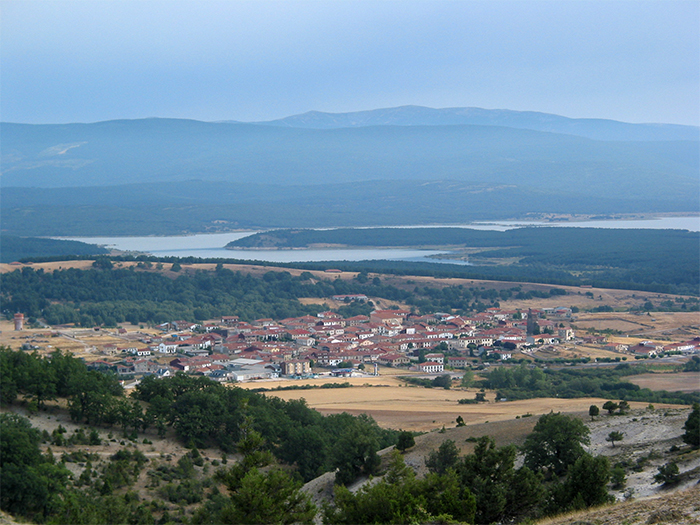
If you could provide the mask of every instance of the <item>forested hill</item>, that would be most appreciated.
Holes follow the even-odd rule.
[[[510,219],[532,213],[585,214],[602,215],[640,212],[698,211],[697,193],[688,193],[682,201],[653,195],[643,200],[632,195],[618,196],[603,192],[583,198],[566,190],[555,192],[547,186],[527,188],[524,181],[514,184],[448,180],[430,181],[408,180],[380,180],[346,183],[329,182],[324,184],[285,186],[270,184],[190,180],[174,184],[146,183],[64,188],[3,188],[0,222],[4,231],[17,235],[47,236],[176,235],[185,233],[227,231],[231,229],[311,228],[419,225],[424,224],[464,224],[474,221]]]
[[[549,193],[643,199],[667,198],[684,202],[699,192],[697,173],[700,162],[697,141],[603,142],[570,135],[499,126],[456,125],[424,126],[378,126],[332,129],[306,129],[248,124],[218,123],[171,119],[146,119],[99,122],[92,124],[41,125],[3,124],[3,151],[14,153],[3,158],[2,187],[78,187],[150,182],[173,183],[193,179],[242,183],[304,185],[382,180],[443,180],[488,182],[492,184],[516,184],[526,189],[546,188]]]
[[[0,347],[0,398],[5,409],[1,415],[0,509],[35,523],[54,525],[97,523],[157,525],[312,523],[315,515],[326,524],[395,523],[531,523],[533,519],[615,501],[607,488],[622,489],[628,472],[648,471],[649,458],[612,466],[607,455],[592,456],[598,438],[579,418],[552,412],[540,416],[532,426],[489,426],[500,441],[506,430],[522,436],[522,445],[496,446],[496,440],[468,426],[461,435],[443,427],[429,443],[440,446],[430,451],[423,436],[425,476],[415,474],[416,449],[411,458],[402,454],[417,445],[412,432],[381,429],[370,416],[344,413],[324,416],[307,406],[304,399],[288,401],[183,373],[166,378],[144,377],[127,398],[115,374],[88,369],[84,362],[59,350],[46,357]],[[638,394],[651,401],[669,393],[642,392],[618,380],[632,371],[627,364],[612,370],[545,371],[532,367],[499,368],[487,375],[485,386],[509,389],[551,387],[559,383],[557,376],[569,376],[565,397],[575,394],[574,390],[603,387],[604,396],[623,394],[620,404],[609,401],[603,409],[623,415],[630,409],[628,401]],[[687,480],[694,472],[685,468],[698,446],[697,433],[700,408],[696,403],[685,422],[683,436],[670,436],[674,445],[663,457],[672,459],[675,471],[660,469],[654,480],[669,488],[680,481],[679,462]],[[318,509],[311,502],[311,497],[324,490],[301,492],[302,481],[311,480],[325,472],[334,472],[333,502]],[[59,401],[76,427],[72,433],[60,424],[51,431],[32,427],[39,421],[61,421],[64,409],[53,402]],[[179,454],[163,440],[170,430],[186,449]],[[462,454],[453,437],[474,442],[473,452]],[[30,420],[12,412],[12,405],[23,405],[32,415]],[[346,486],[368,477],[377,479],[352,492]],[[655,418],[651,404],[642,420]],[[384,462],[379,452],[394,445]],[[606,441],[624,439],[618,431]],[[227,458],[232,452],[238,453],[235,462]],[[600,413],[594,404],[588,414]],[[328,383],[335,388],[350,384]]]
[[[681,230],[607,229],[585,228],[522,228],[503,232],[474,230],[463,228],[380,228],[374,229],[300,230],[280,230],[261,233],[232,242],[227,247],[298,248],[319,244],[377,247],[382,246],[403,246],[444,247],[455,250],[470,248],[467,255],[472,266],[464,267],[463,274],[471,278],[517,280],[566,284],[593,284],[597,286],[662,291],[697,295],[700,284],[697,269],[700,265],[700,233]],[[405,263],[393,262],[383,266],[386,270],[399,271]],[[381,263],[366,263],[379,272]],[[361,268],[357,264],[347,263],[344,267]]]
[[[226,247],[235,248],[307,248],[315,244],[333,244],[358,247],[385,247],[408,246],[416,247],[437,246],[456,246],[502,248],[519,246],[531,253],[545,249],[554,252],[565,252],[577,249],[582,252],[609,253],[611,249],[634,256],[647,251],[649,245],[672,250],[693,248],[692,243],[698,244],[700,237],[698,233],[684,230],[629,229],[545,227],[530,227],[499,231],[462,228],[370,228],[366,229],[348,228],[322,230],[300,229],[286,229],[259,233],[230,242]],[[647,242],[647,246],[639,245]]]
[[[3,188],[2,230],[15,235],[79,236],[176,234],[241,228],[328,227],[417,224],[459,224],[475,220],[515,218],[531,213],[597,214],[696,211],[700,210],[700,145],[697,128],[575,120],[551,115],[468,111],[430,116],[421,109],[400,108],[367,115],[334,116],[312,115],[293,121],[261,124],[165,119],[118,120],[86,124],[38,125],[2,123],[3,154],[0,183]]]
[[[53,239],[30,237],[21,237],[5,234],[0,234],[0,262],[5,263],[16,261],[27,258],[54,256],[79,255],[100,255],[108,253],[108,250],[99,246],[78,241]]]

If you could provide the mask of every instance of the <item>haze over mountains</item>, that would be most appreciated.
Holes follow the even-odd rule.
[[[634,124],[605,119],[574,119],[552,114],[528,111],[496,110],[471,107],[461,108],[444,108],[438,109],[419,106],[403,106],[401,107],[345,113],[328,113],[313,111],[263,123],[277,126],[302,128],[329,129],[348,127],[381,126],[425,126],[460,125],[498,126],[574,135],[599,140],[638,141],[683,140],[698,140],[700,136],[699,128],[692,126],[665,124]]]
[[[3,229],[22,234],[17,217],[34,216],[32,228],[41,230],[42,217],[50,216],[47,206],[65,220],[58,222],[69,235],[88,227],[75,206],[83,207],[83,216],[92,217],[99,200],[106,216],[159,213],[162,220],[186,212],[192,220],[175,219],[172,228],[200,232],[214,225],[309,226],[307,217],[314,217],[318,226],[385,224],[386,217],[394,217],[399,223],[458,222],[473,218],[491,218],[538,212],[608,213],[638,211],[698,211],[700,155],[700,128],[689,126],[625,123],[607,120],[573,119],[540,113],[470,108],[435,109],[410,106],[398,108],[340,114],[313,112],[264,123],[206,122],[160,118],[57,125],[2,124]],[[139,233],[155,233],[144,219]],[[72,188],[64,192],[39,188]]]

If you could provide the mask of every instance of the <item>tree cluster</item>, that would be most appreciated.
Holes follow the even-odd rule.
[[[31,409],[42,409],[47,402],[60,397],[69,399],[71,414],[76,414],[76,419],[96,423],[104,422],[105,415],[113,408],[113,404],[122,394],[122,389],[116,376],[89,370],[81,360],[57,350],[48,358],[43,358],[35,353],[16,352],[6,347],[0,347],[0,399],[3,404],[11,404],[20,396],[29,402]]]
[[[294,466],[304,482],[330,470],[338,469],[338,479],[345,484],[353,481],[359,474],[373,474],[380,462],[376,451],[396,443],[398,432],[382,429],[368,416],[353,417],[345,413],[325,417],[307,406],[304,400],[285,401],[239,388],[228,388],[205,377],[194,377],[179,373],[170,378],[158,379],[152,376],[145,377],[136,388],[131,399],[124,398],[116,376],[88,370],[83,362],[69,354],[56,351],[48,358],[0,347],[0,395],[4,404],[10,404],[21,396],[38,410],[51,400],[67,397],[70,416],[74,421],[90,425],[118,426],[128,436],[152,428],[162,436],[172,427],[181,441],[199,446],[216,446],[227,452],[234,451],[241,436],[241,425],[246,418],[250,418],[252,428],[263,436],[270,450],[280,461]],[[141,402],[147,402],[145,409]]]
[[[343,488],[336,489],[335,505],[325,507],[324,523],[389,523],[462,522],[480,524],[517,522],[569,510],[577,510],[611,501],[606,488],[610,478],[610,467],[606,458],[590,456],[582,447],[588,443],[588,429],[581,421],[554,412],[541,417],[523,448],[525,463],[516,469],[517,448],[512,445],[498,448],[489,436],[477,438],[474,453],[462,456],[453,440],[446,440],[425,459],[430,474],[418,480],[397,451],[392,458],[389,470],[379,483],[366,485],[354,494]]]
[[[511,368],[499,367],[491,371],[483,382],[483,386],[498,391],[498,398],[506,398],[510,400],[527,399],[542,397],[553,397],[570,398],[589,397],[616,398],[622,400],[622,412],[628,407],[628,401],[641,401],[653,403],[666,403],[691,404],[700,400],[700,394],[694,393],[655,391],[644,389],[632,383],[626,382],[622,379],[626,376],[644,373],[648,370],[641,366],[632,367],[627,364],[620,364],[613,368],[544,370],[523,365]],[[603,409],[608,410],[615,403],[611,402]],[[612,411],[621,407],[616,403]]]
[[[149,404],[145,417],[159,428],[172,427],[184,444],[192,441],[199,446],[217,446],[226,451],[234,451],[236,442],[241,438],[241,424],[249,417],[251,429],[261,434],[268,448],[279,461],[295,466],[304,482],[330,470],[337,469],[337,477],[341,483],[349,483],[359,475],[374,473],[379,463],[378,450],[396,443],[397,432],[381,429],[370,417],[363,415],[354,417],[344,413],[325,417],[308,407],[303,399],[286,401],[238,388],[227,388],[206,378],[177,374],[173,377],[162,379],[147,377],[135,388],[134,397]]]

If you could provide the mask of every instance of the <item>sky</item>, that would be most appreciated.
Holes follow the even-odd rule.
[[[265,121],[310,111],[343,112],[409,105],[435,107],[476,107],[553,113],[575,118],[606,118],[631,122],[653,122],[700,125],[700,1],[574,0],[461,1],[419,0],[216,1],[198,0],[0,0],[0,121],[36,123],[92,122],[126,118],[165,117],[204,120]]]

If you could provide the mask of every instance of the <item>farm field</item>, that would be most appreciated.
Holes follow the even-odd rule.
[[[700,391],[700,373],[694,372],[685,372],[681,373],[653,374],[645,374],[628,377],[626,380],[643,388],[648,388],[652,390],[665,390],[670,391],[693,392]]]
[[[592,328],[598,330],[619,330],[629,337],[631,341],[617,340],[621,342],[636,344],[645,335],[653,335],[658,338],[662,339],[666,336],[670,336],[682,334],[696,336],[700,331],[700,312],[653,312],[649,315],[645,315],[623,312],[615,312],[613,313],[582,313],[577,315],[574,324],[580,329]],[[638,340],[632,339],[638,334]]]
[[[381,427],[424,432],[444,427],[454,427],[457,416],[461,415],[467,425],[510,420],[529,414],[536,416],[550,412],[587,413],[591,403],[600,406],[608,399],[589,398],[571,399],[557,399],[545,398],[496,403],[494,391],[486,394],[487,403],[477,404],[459,404],[458,400],[464,398],[473,399],[477,389],[432,389],[414,386],[398,386],[402,383],[395,378],[381,376],[377,378],[353,378],[347,381],[356,386],[345,388],[275,391],[265,393],[286,400],[304,398],[309,406],[324,414],[330,414],[346,412],[355,415],[366,413],[372,416]],[[245,388],[265,387],[274,388],[277,382],[239,384]],[[632,408],[645,408],[647,403],[631,402]],[[305,383],[297,381],[291,384],[301,385]],[[336,379],[328,382],[345,382]]]

